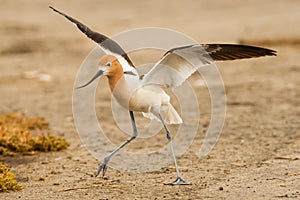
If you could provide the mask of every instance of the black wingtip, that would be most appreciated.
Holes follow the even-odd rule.
[[[54,7],[50,6],[49,7],[50,9],[55,10],[56,10]]]
[[[56,12],[60,14],[62,14],[62,13],[53,7],[51,6],[48,7],[53,10],[55,12]]]
[[[260,47],[255,46],[251,46],[249,47],[255,48],[259,50],[263,53],[265,53],[265,56],[277,56],[277,51],[271,49]]]
[[[110,39],[104,35],[93,31],[87,26],[80,22],[76,19],[58,10],[51,6],[48,7],[53,10],[55,12],[63,16],[68,19],[68,20],[76,25],[80,31],[86,35],[87,37],[91,39],[95,42],[101,45],[101,43],[108,39]]]
[[[277,51],[273,50],[270,50],[270,54],[268,55],[273,56],[277,56]]]
[[[255,57],[268,56],[277,56],[277,51],[270,49],[262,47],[249,45],[236,45],[240,52],[248,53]]]
[[[254,58],[266,56],[277,56],[277,51],[261,47],[248,45],[240,44],[207,44],[202,46],[204,47],[204,50],[206,50],[211,58],[216,61],[234,60],[241,59]]]
[[[51,6],[48,7],[51,9],[55,12],[60,14],[61,15],[65,16],[66,18],[70,17],[60,11]]]
[[[80,25],[82,24],[75,19],[60,11],[51,6],[48,7],[53,10],[55,12],[63,16],[69,20],[73,23],[75,23],[77,26]],[[79,26],[78,28],[80,28]]]

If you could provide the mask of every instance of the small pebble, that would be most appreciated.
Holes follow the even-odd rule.
[[[286,187],[286,184],[282,183],[281,185],[280,183],[280,187]]]
[[[51,75],[47,74],[40,74],[38,78],[39,81],[44,82],[51,82],[53,79]]]

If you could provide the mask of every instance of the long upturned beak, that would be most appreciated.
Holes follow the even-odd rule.
[[[83,85],[75,88],[78,89],[79,89],[87,86],[91,83],[96,79],[101,76],[104,72],[103,70],[99,70],[90,81]]]

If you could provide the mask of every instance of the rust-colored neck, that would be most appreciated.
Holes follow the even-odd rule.
[[[116,60],[115,59],[112,63],[112,66],[109,67],[107,75],[109,81],[109,85],[112,92],[116,89],[116,85],[118,84],[118,89],[120,86],[120,84],[125,84],[124,74],[123,69],[120,63]],[[119,81],[123,81],[121,82],[119,84]]]
[[[119,88],[123,86],[124,86],[125,82],[124,75],[119,73],[115,74],[106,76],[108,77],[109,85],[111,92],[113,93],[116,88],[116,86]]]

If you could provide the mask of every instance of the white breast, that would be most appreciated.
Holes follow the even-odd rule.
[[[156,85],[148,85],[137,89],[133,92],[131,97],[130,98],[129,106],[130,110],[134,111],[145,112],[150,112],[151,107],[156,106],[163,107],[164,105],[168,105],[170,102],[170,97],[165,93],[163,89]]]

